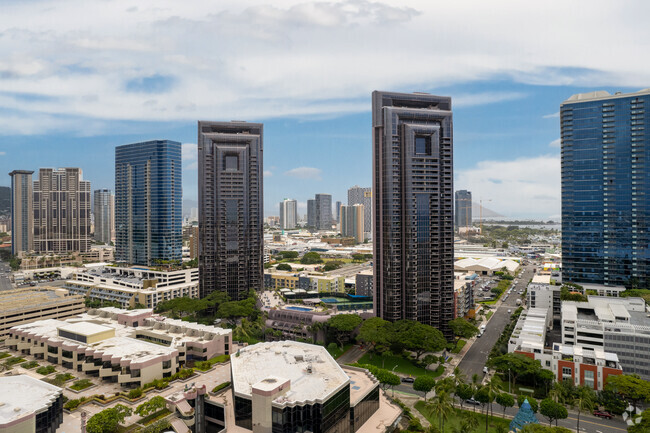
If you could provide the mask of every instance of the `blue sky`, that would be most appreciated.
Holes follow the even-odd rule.
[[[560,207],[559,104],[573,94],[592,90],[633,91],[650,86],[650,60],[637,54],[649,51],[650,31],[643,20],[650,8],[645,2],[620,3],[603,1],[545,2],[533,14],[528,5],[516,1],[396,2],[282,0],[270,5],[256,1],[196,1],[189,4],[167,0],[135,3],[129,0],[34,2],[7,1],[0,16],[0,171],[79,165],[94,188],[112,188],[115,145],[163,137],[184,143],[184,198],[196,199],[196,120],[241,120],[264,122],[265,214],[278,214],[277,203],[284,197],[296,198],[303,213],[306,201],[316,193],[333,193],[333,200],[346,200],[346,189],[353,185],[371,186],[370,94],[372,90],[424,91],[453,97],[455,189],[470,189],[492,209],[509,217],[558,218]],[[609,32],[602,32],[602,21],[607,20]],[[0,183],[9,186],[8,175]]]

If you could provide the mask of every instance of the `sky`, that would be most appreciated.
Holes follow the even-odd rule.
[[[427,92],[452,97],[454,124],[454,188],[472,190],[474,200],[510,218],[560,218],[560,169],[559,106],[572,94],[596,90],[631,92],[650,87],[650,28],[647,24],[650,1],[489,1],[346,1],[158,0],[2,0],[0,7],[0,172],[45,167],[81,167],[94,188],[114,188],[114,149],[117,145],[152,139],[171,139],[183,143],[183,193],[186,200],[197,199],[197,120],[242,120],[264,123],[264,215],[278,215],[278,202],[287,197],[299,200],[299,213],[306,213],[306,201],[317,193],[331,193],[334,201],[346,201],[349,186],[371,186],[371,91]],[[10,176],[1,175],[0,185],[10,185]]]

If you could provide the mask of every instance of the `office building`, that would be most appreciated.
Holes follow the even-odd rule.
[[[91,301],[116,302],[123,308],[155,308],[161,302],[181,297],[198,298],[199,273],[197,268],[170,270],[161,270],[136,267],[99,266],[90,268],[80,268],[74,272],[72,278],[67,280],[64,287],[73,294],[78,294]]]
[[[554,343],[547,347],[547,330],[550,326],[552,319],[546,308],[531,308],[523,311],[516,324],[508,343],[508,352],[513,353],[518,353],[540,362],[542,368],[551,371],[558,382],[569,382],[576,386],[584,386],[597,390],[603,390],[609,377],[623,374],[623,368],[616,353],[605,350],[601,347],[590,347],[579,344],[566,344]]]
[[[182,181],[181,144],[170,140],[156,140],[117,146],[115,154],[115,192],[116,246],[115,257],[118,262],[148,266],[164,261],[173,261],[180,262],[182,258]]]
[[[650,184],[646,181],[648,168],[646,164],[650,147],[650,135],[644,133],[650,121],[650,88],[634,93],[609,95],[605,90],[574,95],[562,103],[560,110],[561,131],[562,217],[562,278],[564,282],[589,283],[611,285],[625,285],[633,279],[642,287],[650,283],[650,248]]]
[[[342,237],[353,237],[357,243],[363,243],[365,239],[364,218],[364,205],[360,204],[356,204],[351,206],[340,206],[341,213],[340,232]]]
[[[289,229],[294,229],[297,225],[297,200],[285,199],[279,204],[280,212],[280,228],[284,230]]]
[[[317,215],[316,200],[310,198],[307,202],[307,227],[317,229]]]
[[[63,411],[64,397],[61,388],[27,375],[17,375],[13,376],[0,377],[0,431],[8,433],[55,433],[63,421]]]
[[[457,227],[470,227],[472,224],[472,195],[470,191],[464,190],[459,190],[455,192],[455,222]]]
[[[94,190],[94,207],[93,205],[95,227],[94,234],[94,240],[108,245],[112,240],[112,231],[113,223],[112,218],[114,214],[113,210],[114,200],[111,190],[105,189]]]
[[[360,204],[364,206],[364,229],[366,233],[366,238],[371,239],[372,237],[372,189],[369,187],[361,187],[356,185],[348,189],[348,198],[347,202],[348,206],[352,206],[356,204]]]
[[[77,371],[128,387],[139,386],[175,373],[189,360],[206,360],[216,356],[230,353],[232,330],[156,316],[148,309],[128,310],[109,307],[93,310],[76,317],[64,320],[48,319],[10,328],[6,345],[10,350],[22,352]]]
[[[390,321],[409,319],[433,326],[441,330],[446,337],[453,338],[447,323],[454,318],[453,173],[453,148],[451,98],[422,94],[406,94],[374,91],[372,95],[374,232],[375,306],[377,316]]]
[[[335,207],[335,211],[336,217],[335,223],[340,224],[340,208],[342,204],[341,201],[336,201]]]
[[[85,252],[90,249],[91,241],[90,232],[91,210],[91,189],[90,182],[82,180],[82,170],[78,168],[62,168],[58,169],[43,168],[39,169],[39,180],[34,182],[33,192],[34,226],[34,251],[38,253],[54,253]]]
[[[6,335],[11,327],[45,319],[61,319],[71,317],[85,312],[85,298],[71,293],[67,290],[62,288],[50,288],[41,286],[0,291],[0,338]]]
[[[257,123],[235,122],[209,122],[201,121],[198,125],[199,179],[199,227],[200,237],[199,248],[200,296],[204,297],[216,290],[225,292],[234,300],[244,299],[250,290],[262,290],[263,280],[263,125]]]
[[[198,259],[199,243],[199,226],[192,226],[188,228],[190,232],[188,237],[188,241],[190,253],[190,260]]]
[[[373,270],[371,269],[369,270],[365,270],[360,272],[355,275],[355,295],[360,296],[366,296],[370,297],[374,295],[374,289],[373,285],[374,283]]]
[[[33,188],[32,177],[33,171],[23,170],[15,170],[8,174],[11,176],[11,221],[12,243],[12,254],[17,255],[24,251],[28,252],[33,250],[34,213],[33,208]]]
[[[331,230],[333,225],[332,212],[332,196],[329,194],[321,194],[315,194],[316,220],[316,228],[319,230]]]
[[[647,355],[650,351],[650,318],[646,309],[645,301],[641,298],[619,298],[596,296],[588,296],[588,302],[562,301],[562,344],[567,345],[578,345],[592,349],[599,349],[617,354],[625,374],[638,374],[643,380],[650,380],[650,360]]]

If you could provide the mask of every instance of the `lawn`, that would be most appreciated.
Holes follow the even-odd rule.
[[[370,353],[366,353],[358,361],[359,364],[370,364],[385,369],[415,377],[422,375],[429,375],[435,377],[440,376],[444,370],[444,367],[433,371],[422,368],[415,365],[410,360],[400,356],[390,355],[371,355]]]
[[[486,320],[489,320],[494,313],[491,309],[490,311],[487,312],[486,316]]]
[[[478,427],[473,430],[465,433],[484,432],[485,430],[485,415],[480,413],[454,408],[445,422],[444,431],[443,433],[449,433],[455,431],[463,431],[460,430],[463,417],[476,417],[479,422]],[[497,426],[502,425],[506,429],[503,431],[508,431],[510,422],[511,420],[493,416],[495,417],[489,417],[489,422],[488,433],[498,433]],[[436,427],[439,425],[439,421],[436,416],[431,416],[427,410],[423,401],[420,401],[415,404],[415,408]]]
[[[331,350],[329,346],[328,345],[327,350],[331,356],[335,359],[339,358],[342,354],[346,352],[351,346],[352,348],[352,344],[345,344],[342,350],[341,347],[337,345],[335,349]]]
[[[0,352],[0,359],[3,359],[8,357],[11,356],[9,353],[5,352]]]
[[[462,339],[459,339],[456,345],[452,350],[451,353],[458,354],[466,344],[466,341]]]
[[[202,371],[206,371],[210,369],[214,364],[219,363],[225,363],[230,359],[230,355],[220,355],[210,359],[206,361],[198,361],[194,363],[194,368]]]

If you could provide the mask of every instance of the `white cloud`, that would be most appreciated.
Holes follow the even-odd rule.
[[[638,55],[638,41],[650,40],[650,26],[645,25],[650,3],[639,0],[622,8],[616,3],[602,0],[548,1],[536,6],[534,20],[527,2],[466,0],[461,2],[338,0],[327,1],[287,0],[270,5],[262,0],[242,0],[235,2],[193,1],[190,5],[174,0],[140,2],[135,10],[130,0],[51,1],[8,2],[0,16],[0,110],[21,110],[29,115],[8,131],[0,127],[0,134],[44,132],[87,128],[86,122],[70,121],[65,116],[84,117],[93,121],[112,120],[194,121],[200,117],[258,119],[285,116],[329,115],[369,110],[369,93],[375,89],[412,91],[506,77],[525,83],[643,87],[650,81],[650,57]],[[521,98],[526,95],[503,91],[473,95],[452,95],[457,106],[477,105]],[[596,47],[608,56],[594,55],[593,49],[575,50],[575,46]],[[82,17],[93,16],[92,28]],[[139,83],[139,92],[126,84]],[[606,20],[609,32],[601,31]]]
[[[311,167],[299,167],[287,171],[283,174],[290,177],[294,177],[300,179],[318,180],[318,181],[322,180],[321,173],[322,175],[322,170],[317,168]]]
[[[477,202],[482,199],[484,206],[508,217],[539,217],[546,218],[560,213],[560,155],[544,155],[536,157],[523,158],[507,161],[481,161],[473,168],[456,171],[455,189],[468,189],[472,191],[473,201]]]
[[[268,170],[265,170],[263,173],[263,175],[265,178],[272,177],[273,174],[272,171]]]
[[[560,113],[559,111],[557,112],[541,116],[545,119],[558,118],[560,117]]]
[[[562,139],[558,138],[549,143],[549,147],[558,148],[562,147],[561,146],[561,140]]]
[[[182,160],[185,161],[194,161],[196,160],[198,156],[198,152],[197,145],[196,143],[183,143],[182,146]]]
[[[2,156],[6,155],[6,152],[4,151],[0,151],[0,156]]]

